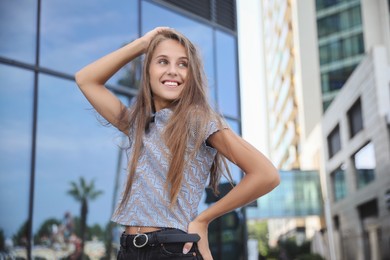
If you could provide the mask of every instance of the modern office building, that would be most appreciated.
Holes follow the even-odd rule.
[[[120,148],[123,137],[110,127],[105,127],[77,88],[74,79],[74,73],[83,66],[137,38],[157,26],[169,26],[183,32],[200,48],[210,88],[210,98],[232,127],[239,134],[241,130],[236,19],[236,1],[203,0],[199,1],[179,0],[164,0],[76,1],[49,1],[36,0],[32,1],[0,1],[0,80],[0,196],[0,240],[5,247],[0,250],[26,257],[37,255],[39,246],[57,244],[65,215],[72,215],[76,221],[80,214],[80,203],[68,194],[74,187],[72,181],[83,192],[81,184],[86,184],[103,193],[94,200],[90,200],[87,224],[101,230],[106,229],[120,190],[119,181],[125,177],[126,160]],[[126,103],[137,93],[140,61],[134,61],[108,81],[108,87]],[[242,243],[242,248],[237,246],[233,248],[238,255],[245,254],[245,247]],[[233,167],[234,179],[238,181],[242,173]],[[207,207],[204,202],[200,208]]]
[[[278,169],[288,172],[281,175],[289,185],[299,185],[293,183],[303,183],[309,179],[300,179],[299,175],[307,175],[302,170],[308,170],[309,174],[314,178],[318,177],[320,167],[319,152],[321,148],[321,133],[318,128],[322,113],[319,75],[318,54],[315,20],[315,3],[311,1],[295,1],[280,0],[276,1],[260,1],[260,15],[261,33],[263,45],[262,60],[264,83],[261,87],[263,96],[267,96],[265,108],[267,117],[266,121],[269,157]],[[323,211],[309,212],[302,214],[284,214],[275,215],[263,209],[264,214],[258,213],[258,218],[264,218],[268,214],[268,224],[271,245],[275,246],[278,239],[283,239],[288,234],[294,233],[301,236],[303,231],[303,239],[310,239],[316,231],[323,227]],[[267,203],[265,198],[260,198],[259,207]],[[318,207],[322,209],[322,195],[320,198]],[[253,213],[247,215],[256,218]]]
[[[372,49],[357,67],[330,106],[326,112],[322,121],[325,156],[325,167],[333,226],[333,236],[336,259],[390,259],[389,243],[390,239],[390,130],[390,99],[389,91],[390,77],[390,67],[388,57],[389,50],[383,46],[379,46]]]
[[[287,1],[263,1],[262,3],[264,24],[263,25],[265,75],[267,98],[267,109],[269,112],[269,127],[270,139],[269,143],[270,147],[270,155],[275,166],[279,169],[284,169],[299,168],[298,147],[299,136],[298,125],[297,103],[295,95],[294,61],[293,48],[294,46],[291,27],[292,22],[291,7]]]
[[[382,38],[387,35],[385,31],[377,31],[384,26],[373,28],[378,22],[385,23],[388,11],[388,1],[384,0],[340,0],[336,1],[320,0],[316,0],[316,11],[318,34],[318,44],[320,56],[320,65],[322,94],[323,108],[326,109],[332,101],[366,53],[374,45],[387,40]]]
[[[360,0],[327,1],[328,0],[316,0],[316,12],[318,32],[318,41],[320,57],[320,64],[323,107],[326,111],[326,109],[337,94],[338,90],[342,87],[356,66],[358,65],[365,53],[364,26],[362,16],[362,4]]]
[[[311,22],[314,18],[313,13],[314,4],[312,4],[282,0],[278,1],[261,1],[264,50],[264,74],[265,80],[264,93],[267,97],[266,109],[268,113],[269,155],[275,165],[280,169],[301,168],[300,154],[302,150],[301,146],[311,133],[320,119],[322,115],[318,101],[321,97],[319,90],[319,82],[318,78],[319,68],[316,60],[317,54],[316,46],[315,25]]]
[[[357,204],[348,208],[348,203],[341,206],[333,201],[335,197],[346,196],[342,189],[335,195],[330,186],[329,158],[327,154],[328,139],[322,137],[331,134],[323,130],[328,128],[329,119],[323,120],[321,118],[339,118],[343,110],[334,109],[330,112],[323,113],[343,86],[359,89],[363,83],[349,78],[353,71],[374,47],[382,44],[388,51],[390,44],[389,0],[337,1],[279,1],[265,1],[261,3],[262,13],[261,19],[264,50],[262,54],[264,75],[264,84],[263,95],[267,95],[269,102],[266,107],[268,118],[269,155],[276,165],[286,170],[295,164],[280,164],[278,154],[285,154],[284,158],[297,157],[297,166],[303,170],[319,170],[321,177],[325,214],[321,226],[327,228],[331,245],[344,245],[335,241],[332,231],[334,222],[339,223],[340,218],[332,215],[334,211],[349,212],[362,205]],[[381,67],[372,68],[364,64],[359,71],[365,75],[389,72],[383,61]],[[378,95],[379,100],[372,99],[365,104],[374,113],[375,102],[386,104],[388,96]],[[294,228],[293,219],[281,220],[274,226]],[[296,142],[291,142],[287,135],[283,136],[279,132],[288,133],[290,129],[295,129]],[[292,70],[283,70],[283,58],[292,64]],[[381,198],[378,203],[377,215],[382,220],[380,205],[385,199]],[[280,86],[292,79],[287,92]],[[294,100],[293,113],[285,100]],[[283,126],[281,131],[273,127],[279,123]],[[389,52],[383,51],[382,55],[389,60]],[[373,177],[368,172],[365,181],[370,181]],[[338,102],[342,103],[350,97],[343,96]],[[382,183],[389,178],[388,173],[383,175]],[[361,243],[368,243],[373,241],[361,238]],[[383,186],[376,189],[386,194]],[[382,115],[387,113],[385,108],[380,108]],[[284,146],[275,146],[272,142],[284,144]],[[327,255],[330,257],[335,255],[334,250]],[[370,182],[370,186],[375,186],[377,182]],[[373,60],[371,53],[366,59]],[[370,133],[373,129],[368,128],[365,132]],[[381,138],[384,143],[389,141],[385,138]],[[284,26],[288,27],[288,33],[285,32]],[[293,75],[283,73],[293,71]],[[281,109],[276,109],[279,101]],[[366,244],[365,257],[368,252]],[[372,150],[371,144],[367,150]],[[348,246],[352,248],[360,245]],[[363,257],[361,251],[358,256]],[[383,234],[382,229],[378,234]],[[297,220],[296,226],[300,226]],[[346,233],[351,234],[349,229]],[[279,65],[274,67],[274,63]]]
[[[390,110],[389,80],[390,36],[389,1],[385,0],[363,1],[343,1],[339,7],[328,7],[330,11],[345,8],[351,14],[360,7],[362,29],[357,26],[348,34],[340,34],[340,42],[356,41],[356,37],[363,38],[364,53],[356,68],[347,79],[322,119],[322,125],[324,148],[324,175],[327,185],[326,192],[330,210],[331,225],[327,229],[332,233],[334,253],[337,259],[389,259],[388,244],[389,240],[389,209],[386,200],[390,186],[389,155],[389,147],[390,143],[387,118]],[[351,45],[345,45],[342,53],[348,53],[350,46],[362,46],[356,43]],[[347,59],[352,63],[353,58]]]

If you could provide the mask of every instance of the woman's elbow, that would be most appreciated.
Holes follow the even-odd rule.
[[[281,180],[280,181],[280,176],[278,170],[276,168],[272,167],[272,169],[268,171],[267,177],[266,179],[267,183],[267,187],[269,187],[269,191],[273,190],[275,188],[279,185]]]
[[[77,73],[76,71],[74,78],[75,76],[75,81],[78,86],[78,87],[82,88],[80,87],[84,84],[84,80],[85,76],[84,78],[82,71],[78,71]]]
[[[272,175],[271,179],[270,183],[271,182],[272,189],[276,188],[280,183],[281,181],[279,173],[277,170],[278,169],[275,169]]]

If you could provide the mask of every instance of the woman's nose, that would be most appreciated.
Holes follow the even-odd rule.
[[[168,69],[167,74],[169,75],[176,76],[177,74],[177,68],[174,64],[170,64],[170,66],[168,66]]]

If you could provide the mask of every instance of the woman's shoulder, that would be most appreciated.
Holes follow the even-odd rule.
[[[195,107],[189,112],[189,116],[190,124],[191,128],[202,135],[205,140],[212,134],[218,131],[229,127],[222,115],[211,109],[207,109],[199,107]]]

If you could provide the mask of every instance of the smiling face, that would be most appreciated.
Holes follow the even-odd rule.
[[[179,97],[185,85],[188,71],[188,58],[186,52],[186,50],[177,40],[167,39],[159,43],[155,49],[150,62],[149,68],[150,84],[153,95],[153,100],[156,111],[167,107],[175,100]]]

